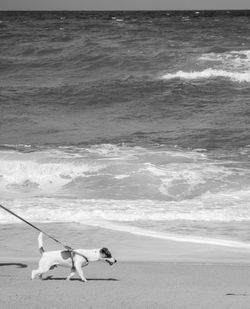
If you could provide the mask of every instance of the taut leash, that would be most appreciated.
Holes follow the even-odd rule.
[[[87,264],[89,264],[89,261],[87,257],[80,253],[79,253],[69,246],[65,245],[61,242],[52,236],[42,230],[33,224],[29,222],[12,211],[0,204],[0,207],[7,212],[16,217],[30,226],[42,233],[48,237],[61,245],[67,250],[74,253],[75,254],[81,256],[86,260]],[[72,258],[72,262],[73,264],[73,260]]]

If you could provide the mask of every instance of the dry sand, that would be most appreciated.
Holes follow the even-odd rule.
[[[1,249],[0,262],[0,308],[102,308],[188,308],[193,309],[250,308],[250,252],[246,250],[161,240],[103,229],[85,226],[59,224],[55,225],[39,225],[44,229],[62,241],[74,247],[95,248],[107,246],[118,260],[118,263],[112,266],[102,262],[93,263],[83,270],[89,282],[84,284],[76,277],[70,282],[64,280],[69,270],[64,268],[59,268],[46,274],[43,280],[30,280],[31,269],[36,268],[39,255],[37,248],[37,233],[25,225],[19,225],[1,225],[0,242]],[[45,239],[45,250],[61,248],[50,240]]]

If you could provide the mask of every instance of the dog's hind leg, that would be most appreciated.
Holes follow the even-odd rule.
[[[66,280],[70,280],[75,274],[76,270],[73,266],[73,268],[71,268],[71,273],[67,276]]]
[[[43,274],[50,270],[51,264],[47,263],[43,260],[40,260],[38,269],[34,270],[32,270],[31,277],[32,281],[38,274],[40,280],[41,278],[42,280],[42,274]]]
[[[32,280],[35,279],[35,278],[37,275],[39,279],[42,279],[42,274],[46,272],[46,271],[39,270],[41,269],[39,268],[35,270],[32,270],[31,277]]]
[[[32,270],[31,277],[32,280],[36,278],[35,277],[39,274],[39,279],[41,275],[41,274],[39,269],[34,269],[36,270]]]

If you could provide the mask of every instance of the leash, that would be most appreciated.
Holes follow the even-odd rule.
[[[71,252],[71,256],[73,268],[74,268],[73,253],[77,255],[82,256],[86,261],[88,266],[89,262],[89,261],[87,257],[80,253],[76,251],[72,248],[69,246],[65,245],[61,242],[52,236],[42,230],[36,226],[29,222],[12,211],[0,204],[0,207],[7,212],[16,217],[27,224],[45,235],[49,238],[53,240],[57,243],[58,243],[63,246],[66,250]]]

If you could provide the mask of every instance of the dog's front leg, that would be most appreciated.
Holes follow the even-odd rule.
[[[66,280],[70,280],[75,274],[76,269],[75,268],[71,268],[71,273],[67,276]]]
[[[78,263],[75,265],[76,269],[76,270],[80,277],[82,281],[87,282],[87,279],[85,277],[81,268],[81,264],[79,263]]]

